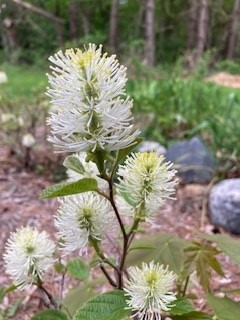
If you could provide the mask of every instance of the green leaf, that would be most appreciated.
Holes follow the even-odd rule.
[[[196,311],[194,311],[180,315],[171,315],[171,319],[174,320],[211,320],[212,318],[213,317],[205,313]]]
[[[143,138],[139,137],[133,142],[133,144],[132,145],[124,149],[119,150],[117,154],[116,164],[117,163],[121,162],[128,154],[130,154],[143,140]]]
[[[4,288],[0,288],[0,303],[1,303],[4,297],[5,291],[4,293]]]
[[[64,273],[66,267],[65,266],[65,265],[59,262],[58,262],[54,264],[54,269],[57,271],[55,272],[62,274],[60,273]]]
[[[16,289],[18,288],[14,285],[11,285],[5,288],[0,288],[0,303],[1,303],[5,295],[10,292],[15,290]]]
[[[13,284],[4,289],[4,294],[6,294],[13,291],[17,289],[17,286],[16,286]]]
[[[63,305],[66,306],[70,314],[75,314],[77,309],[78,309],[87,301],[97,295],[95,288],[100,286],[106,283],[106,278],[103,276],[100,278],[89,281],[85,281],[74,287],[69,290],[66,296],[63,301]]]
[[[155,247],[146,243],[137,243],[139,244],[135,244],[130,247],[129,251],[137,250],[142,249],[140,250],[147,249],[156,249]]]
[[[97,189],[97,182],[95,179],[91,178],[84,178],[75,182],[65,183],[61,183],[50,187],[45,189],[41,194],[40,197],[42,199],[51,198],[70,195],[74,194],[83,193],[81,192],[96,191]]]
[[[240,264],[240,242],[238,239],[234,239],[234,238],[226,234],[222,234],[210,235],[202,233],[199,233],[200,237],[210,241],[215,242],[222,251],[223,252],[231,258],[235,263]]]
[[[140,241],[135,241],[135,246],[142,245],[143,241],[149,248],[148,250],[135,250],[130,252],[127,258],[127,265],[141,265],[142,262],[149,262],[153,260],[162,264],[169,266],[169,269],[179,275],[181,274],[184,258],[183,249],[188,246],[188,242],[180,238],[173,234],[165,233],[157,233],[152,236],[146,235],[142,237]],[[152,250],[150,247],[152,245]]]
[[[116,291],[107,292],[103,294],[99,295],[88,301],[80,308],[74,316],[73,319],[74,320],[120,320],[131,314],[131,310],[125,310],[126,304],[124,292],[119,290],[114,290]]]
[[[206,298],[210,306],[213,310],[218,318],[218,320],[239,320],[240,314],[240,303],[235,302],[227,297],[222,298],[218,298],[213,295],[210,293],[208,293]]]
[[[74,171],[80,174],[84,174],[85,170],[84,167],[81,162],[76,156],[72,155],[67,157],[66,158],[63,163],[63,164],[66,168]]]
[[[191,245],[184,249],[184,252],[186,257],[184,262],[183,273],[183,277],[187,277],[196,270],[199,278],[200,283],[205,291],[209,291],[210,277],[210,270],[211,268],[220,275],[225,276],[218,261],[215,256],[220,253],[219,251],[207,243],[202,242],[192,241]]]
[[[67,316],[62,312],[57,310],[50,309],[48,310],[42,311],[38,313],[31,318],[31,320],[67,320]]]
[[[187,298],[180,297],[179,296],[175,302],[174,300],[174,307],[171,308],[171,314],[178,315],[180,315],[185,314],[190,312],[195,311],[195,310],[191,303]]]
[[[67,265],[67,271],[69,275],[73,277],[81,280],[85,280],[88,279],[89,274],[89,270],[87,266],[83,260],[79,259],[74,259],[70,261],[69,261]]]
[[[6,313],[7,317],[9,317],[10,318],[15,316],[16,315],[19,308],[21,304],[21,303],[24,299],[24,297],[19,297],[21,298],[16,299],[16,301],[8,308]]]

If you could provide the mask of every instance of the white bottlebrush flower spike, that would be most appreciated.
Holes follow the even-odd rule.
[[[101,189],[106,189],[108,188],[108,184],[105,180],[98,177],[99,173],[99,171],[96,164],[94,162],[90,161],[87,162],[86,160],[87,154],[84,152],[80,152],[82,153],[77,153],[72,156],[74,156],[79,160],[82,165],[83,169],[84,167],[84,171],[82,174],[74,171],[70,169],[67,169],[67,174],[69,182],[70,181],[76,181],[85,178],[93,178],[97,180],[98,186]]]
[[[118,181],[117,188],[118,194],[122,196],[126,202],[134,208],[134,212],[138,215],[138,218],[149,220],[155,215],[159,207],[164,204],[166,198],[171,198],[171,196],[175,191],[176,181],[173,179],[175,175],[176,171],[171,169],[172,164],[168,162],[164,162],[164,156],[159,156],[154,152],[146,152],[140,153],[132,154],[126,158],[125,163],[119,166],[118,175],[119,183]]]
[[[3,257],[5,263],[6,273],[9,274],[13,281],[13,283],[21,288],[28,284],[31,284],[40,279],[41,281],[45,272],[53,265],[54,261],[53,255],[55,250],[55,246],[52,240],[50,240],[46,232],[40,232],[33,228],[26,226],[18,229],[13,233],[7,242],[6,247],[6,251]]]
[[[52,69],[53,71],[52,75],[48,75],[50,86],[48,93],[52,100],[56,113],[52,113],[48,121],[52,129],[52,136],[48,138],[55,146],[61,150],[73,152],[86,151],[93,151],[96,149],[104,149],[108,151],[117,150],[124,148],[132,144],[140,131],[133,131],[131,110],[132,102],[129,97],[125,97],[126,69],[118,63],[114,55],[108,57],[106,53],[102,55],[102,46],[97,47],[95,44],[89,44],[88,50],[84,51],[77,49],[72,49],[68,50],[64,53],[61,51],[48,59],[53,63]]]
[[[137,319],[142,320],[161,320],[161,311],[169,311],[172,306],[173,306],[172,302],[176,300],[176,294],[171,291],[170,290],[176,278],[173,272],[168,271],[168,267],[166,268],[162,265],[156,264],[155,265],[153,261],[148,264],[142,262],[142,268],[134,267],[130,267],[129,272],[130,280],[127,280],[124,289],[127,300],[126,302],[128,306],[128,308],[133,310],[133,316],[131,317],[137,316]]]
[[[100,241],[106,232],[114,226],[115,221],[115,217],[111,209],[108,201],[104,198],[92,192],[85,193],[66,197],[60,200],[61,205],[59,209],[59,213],[54,222],[59,230],[59,235],[63,241],[63,248],[67,253],[79,249],[80,253],[83,253],[88,243],[90,237],[95,240]]]

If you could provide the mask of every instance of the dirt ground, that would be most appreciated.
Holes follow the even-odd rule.
[[[53,222],[53,218],[56,213],[58,207],[58,203],[56,199],[44,200],[39,200],[39,195],[42,190],[48,186],[54,183],[45,176],[41,176],[31,171],[20,170],[14,157],[9,155],[9,150],[3,148],[0,152],[0,233],[1,240],[0,243],[0,287],[6,286],[10,283],[9,279],[5,273],[1,255],[4,251],[5,244],[11,232],[21,225],[30,225],[36,227],[40,230],[46,230],[55,240],[56,236],[56,231]],[[192,239],[195,230],[200,230],[211,233],[214,229],[207,217],[207,198],[208,186],[204,185],[191,184],[185,186],[180,184],[178,188],[176,198],[178,200],[169,202],[161,209],[154,225],[147,232],[152,233],[162,231],[172,233],[180,236],[186,239]],[[35,312],[45,308],[46,301],[43,295],[34,288],[29,288],[28,290],[12,293],[5,297],[1,308],[6,308],[19,297],[23,298],[19,307],[17,314],[10,319],[16,320],[28,320]],[[240,287],[240,268],[223,255],[220,255],[220,260],[226,275],[225,278],[221,278],[214,274],[213,281],[213,286],[215,290],[225,287],[232,288]],[[199,310],[206,310],[206,305],[204,299],[204,295],[199,285],[195,282],[191,291],[199,297],[196,304]],[[52,275],[51,282],[54,284],[49,289],[55,293],[58,291],[60,279],[58,275]]]
[[[208,81],[213,82],[216,84],[228,87],[235,88],[240,88],[240,75],[236,75],[230,74],[226,72],[222,72],[215,74],[205,79]]]

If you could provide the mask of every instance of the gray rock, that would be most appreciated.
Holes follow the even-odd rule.
[[[238,235],[240,234],[240,179],[227,179],[220,182],[213,187],[210,192],[209,199],[209,216],[212,223],[216,226],[222,227],[225,230]]]
[[[140,152],[154,151],[159,155],[165,155],[166,153],[166,148],[157,142],[153,141],[143,141],[138,149],[139,153]]]
[[[177,143],[169,148],[166,153],[166,160],[174,163],[175,167],[178,171],[178,175],[180,176],[184,183],[193,183],[191,182],[200,183],[204,183],[208,182],[212,179],[216,166],[216,162],[214,158],[208,149],[204,144],[201,139],[197,137],[194,137],[190,140],[184,140]]]

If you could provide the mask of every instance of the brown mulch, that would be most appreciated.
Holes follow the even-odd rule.
[[[48,186],[54,183],[45,176],[40,176],[31,171],[20,170],[15,159],[9,156],[7,150],[1,149],[0,154],[0,192],[0,248],[1,256],[4,251],[5,244],[9,236],[10,232],[23,225],[30,225],[36,227],[40,230],[46,230],[55,240],[56,236],[56,231],[53,222],[53,218],[56,213],[58,206],[57,199],[43,200],[39,200],[39,195],[42,190]],[[210,223],[206,214],[206,203],[208,188],[206,185],[191,184],[192,185],[179,185],[176,196],[177,200],[168,202],[160,212],[155,223],[148,231],[150,233],[161,231],[172,233],[186,239],[193,239],[195,231],[201,230],[207,232],[212,232],[214,228]],[[16,315],[10,319],[17,320],[28,320],[35,312],[45,308],[46,302],[45,297],[34,288],[30,288],[24,291],[15,291],[4,298],[1,308],[5,308],[19,297],[23,298],[18,311]],[[219,258],[225,272],[225,278],[220,277],[215,274],[213,276],[213,288],[218,291],[222,288],[236,288],[240,286],[240,271],[238,266],[231,262],[229,258],[221,254]],[[206,305],[203,291],[194,277],[190,285],[191,292],[198,296],[196,306],[201,310],[206,310]],[[5,273],[2,259],[0,255],[0,287],[8,285],[10,283],[9,279]],[[59,276],[53,274],[51,279],[52,287],[49,289],[55,293],[59,293],[60,281]]]

